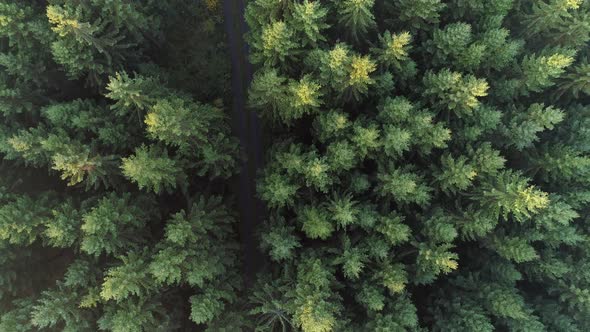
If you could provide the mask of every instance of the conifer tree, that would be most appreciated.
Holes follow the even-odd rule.
[[[265,166],[258,180],[258,195],[268,206],[269,216],[261,229],[261,249],[269,255],[269,266],[250,298],[252,319],[257,318],[260,330],[345,331],[582,331],[588,324],[588,279],[579,268],[588,264],[585,220],[588,202],[587,53],[589,3],[582,1],[541,0],[529,1],[403,1],[317,1],[312,2],[252,0],[246,10],[254,64],[258,65],[250,91],[250,106],[260,114],[274,135]],[[279,61],[258,42],[277,21],[288,34],[291,53]],[[308,94],[311,107],[302,112],[289,97],[291,82],[314,82]],[[309,6],[309,20],[301,20],[301,6]],[[303,30],[318,33],[312,39]]]
[[[247,104],[264,121],[268,147],[265,166],[257,171],[256,192],[266,207],[265,221],[246,231],[254,232],[266,261],[253,287],[243,289],[240,262],[244,252],[236,232],[238,219],[229,196],[241,187],[229,185],[241,160],[237,141],[231,134],[227,116],[229,64],[220,1],[156,0],[0,1],[0,331],[344,331],[585,331],[590,324],[590,231],[586,222],[590,200],[590,135],[589,78],[590,2],[581,0],[392,0],[250,0],[243,14],[249,29],[244,37],[254,69]],[[249,68],[239,63],[235,71],[248,77]]]
[[[177,331],[212,328],[228,313],[234,315],[241,290],[240,259],[235,233],[236,217],[226,193],[227,179],[237,172],[238,142],[231,135],[223,101],[226,90],[227,64],[206,68],[198,62],[205,56],[213,62],[228,58],[222,47],[221,18],[215,7],[183,0],[133,2],[118,0],[24,2],[0,0],[0,137],[0,187],[0,331]],[[200,50],[191,50],[194,61],[188,61],[177,53],[162,55],[163,48],[181,49],[194,32],[211,44]],[[205,77],[214,73],[223,80],[210,80],[208,89],[196,90],[183,75],[200,73]],[[186,23],[190,32],[177,29],[179,20]]]

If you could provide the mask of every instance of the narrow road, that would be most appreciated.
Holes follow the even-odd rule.
[[[243,17],[246,0],[223,0],[223,6],[224,18],[229,49],[231,57],[232,73],[232,125],[235,135],[239,138],[243,151],[247,158],[242,164],[238,182],[236,186],[236,191],[240,216],[240,237],[243,251],[243,275],[246,288],[251,287],[255,279],[255,275],[264,262],[263,255],[258,251],[259,245],[255,232],[264,219],[264,208],[262,204],[256,197],[255,179],[257,170],[262,166],[263,157],[260,123],[255,113],[246,108],[248,87],[252,77],[252,68],[248,59],[248,47],[243,38],[244,34],[248,29]]]

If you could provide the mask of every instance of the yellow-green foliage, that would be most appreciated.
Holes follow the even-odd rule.
[[[272,283],[261,282],[256,290],[254,314],[259,318],[258,328],[278,327],[286,322],[303,331],[522,331],[582,331],[590,323],[586,292],[590,289],[588,273],[575,273],[590,262],[589,250],[584,249],[588,232],[583,216],[588,207],[589,165],[588,49],[590,4],[583,1],[538,0],[528,1],[396,0],[296,1],[252,0],[247,7],[248,37],[257,66],[249,97],[251,105],[271,129],[272,137],[265,165],[257,180],[258,196],[268,205],[269,217],[262,228],[263,248],[271,258]],[[276,25],[286,38],[273,52],[286,50],[282,59],[259,43]],[[301,273],[312,265],[324,268],[302,282]]]

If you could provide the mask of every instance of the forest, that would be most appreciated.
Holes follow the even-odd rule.
[[[165,332],[169,331],[370,332],[586,332],[590,323],[590,0],[0,0],[0,332]]]

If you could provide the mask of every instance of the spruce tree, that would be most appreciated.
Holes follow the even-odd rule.
[[[590,133],[589,80],[590,2],[582,0],[249,0],[244,12],[246,48],[230,34],[228,49],[222,28],[237,29],[240,3],[232,1],[145,0],[29,1],[0,0],[0,331],[358,331],[585,331],[590,324],[590,230],[586,223],[590,198]],[[237,139],[232,136],[227,112],[232,92],[239,112],[242,91],[230,91],[229,76],[236,73],[232,87],[245,86],[251,69],[238,59],[247,56],[254,68],[246,105],[262,119],[268,144],[265,167],[254,171],[244,160]],[[253,183],[267,213],[254,228],[235,211],[232,196],[244,196],[244,182]],[[264,261],[253,286],[243,281],[252,250],[245,231],[255,234]],[[256,120],[248,116],[246,142],[245,151],[260,152],[251,145]],[[241,163],[246,176],[233,182]]]
[[[1,163],[0,216],[0,331],[169,331],[213,327],[235,308],[241,288],[240,256],[235,233],[236,216],[227,192],[227,179],[237,172],[239,144],[231,135],[222,99],[227,89],[227,58],[218,7],[181,0],[171,2],[114,0],[25,2],[0,0]],[[187,55],[179,51],[194,33],[208,45]],[[222,77],[208,82],[208,89],[194,89],[210,76]],[[208,68],[200,62],[204,56],[219,63]],[[201,73],[202,77],[186,84],[188,75]],[[177,28],[180,21],[189,22],[185,30]],[[164,56],[161,50],[167,48],[176,50]]]
[[[586,214],[588,201],[587,80],[588,2],[552,0],[518,1],[276,1],[252,0],[246,10],[253,63],[258,66],[250,89],[250,105],[265,121],[274,138],[258,182],[258,195],[268,205],[269,215],[261,230],[261,249],[268,254],[269,265],[250,298],[253,318],[258,318],[260,330],[347,331],[583,331],[590,323],[587,301],[590,284],[583,267],[588,265]],[[307,97],[308,105],[303,111],[289,89],[299,82],[308,83],[295,91]],[[273,45],[260,43],[279,22],[283,33]],[[308,20],[301,20],[301,5],[308,9]]]

